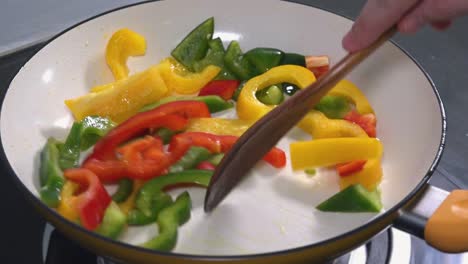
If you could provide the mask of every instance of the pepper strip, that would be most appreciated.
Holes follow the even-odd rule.
[[[374,138],[330,138],[328,139],[319,139],[301,142],[295,142],[290,145],[291,161],[293,170],[296,170],[319,167],[330,166],[347,162],[358,160],[378,159],[382,156],[383,150],[381,142]]]
[[[62,188],[64,184],[63,172],[60,167],[59,162],[60,158],[58,145],[62,144],[53,138],[49,138],[42,151],[40,157],[41,161],[40,166],[40,181],[41,187],[40,194],[41,200],[45,203],[50,207],[56,207],[59,205],[61,196],[60,196]]]
[[[93,88],[91,93],[72,99],[66,100],[65,103],[70,110],[77,121],[81,120],[85,117],[95,115],[107,117],[118,123],[123,121],[129,118],[135,114],[144,106],[158,100],[167,95],[168,89],[157,67],[153,66],[143,72],[137,73],[127,78],[105,85]]]
[[[154,209],[155,204],[154,197],[161,194],[165,188],[171,186],[185,184],[189,184],[197,186],[207,187],[211,178],[213,171],[197,170],[185,170],[185,171],[174,173],[170,173],[153,179],[145,183],[145,184],[140,190],[137,196],[136,203],[136,209],[141,211],[145,215],[151,217],[155,217],[156,213],[157,213]]]
[[[169,206],[162,210],[157,219],[159,235],[141,245],[143,247],[155,250],[166,251],[170,251],[175,247],[177,240],[178,233],[177,230],[179,226],[187,222],[190,218],[191,201],[190,196],[187,191],[177,197],[176,201]]]
[[[129,70],[126,63],[129,56],[141,56],[145,54],[146,50],[146,42],[145,38],[141,35],[129,29],[124,28],[119,30],[114,33],[108,42],[106,49],[106,61],[113,74],[115,79],[118,80],[126,78],[128,76]]]

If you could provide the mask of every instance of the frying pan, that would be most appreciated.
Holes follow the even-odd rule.
[[[62,101],[84,94],[94,85],[112,82],[112,76],[105,63],[104,52],[107,41],[113,32],[124,27],[137,31],[147,39],[148,47],[146,56],[129,59],[131,73],[141,71],[167,57],[180,40],[193,28],[208,17],[215,16],[215,35],[226,41],[239,40],[243,49],[266,46],[303,54],[329,55],[333,63],[346,54],[341,48],[341,38],[352,24],[351,20],[320,9],[288,2],[269,0],[248,1],[206,0],[190,1],[172,0],[145,2],[116,9],[84,21],[59,34],[32,57],[17,74],[11,83],[2,103],[0,126],[2,149],[1,161],[7,164],[20,192],[28,198],[40,214],[68,237],[100,255],[124,262],[137,263],[203,263],[214,262],[249,263],[307,263],[331,260],[355,248],[393,224],[402,229],[423,237],[427,219],[448,194],[427,184],[441,156],[445,140],[446,120],[443,105],[431,79],[411,57],[394,43],[386,43],[347,78],[359,86],[369,99],[375,110],[378,121],[377,133],[384,144],[384,178],[380,186],[384,210],[377,214],[322,213],[314,209],[315,205],[339,191],[336,174],[323,170],[311,179],[288,168],[278,171],[260,163],[230,196],[210,216],[203,213],[204,189],[189,189],[193,202],[192,219],[181,227],[176,248],[170,254],[132,246],[158,233],[155,225],[139,228],[129,228],[119,241],[107,239],[66,220],[38,199],[38,154],[47,137],[64,138],[73,120]],[[432,244],[448,251],[466,250],[466,242],[447,243],[440,236],[429,240]],[[287,152],[292,141],[309,139],[300,130],[294,129],[278,143]],[[462,223],[455,213],[451,220]],[[456,243],[455,247],[440,247]]]

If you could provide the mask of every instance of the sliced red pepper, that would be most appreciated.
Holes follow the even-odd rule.
[[[214,171],[216,168],[213,164],[207,161],[202,161],[204,162],[199,163],[196,168],[202,170],[210,170]]]
[[[128,177],[133,179],[148,180],[164,173],[171,163],[169,157],[164,153],[163,146],[161,139],[150,136],[145,137],[134,141],[125,145],[116,151],[121,154],[121,158],[127,165],[127,169]]]
[[[213,153],[224,153],[230,150],[236,141],[237,141],[238,137],[234,136],[216,135],[207,133],[199,132],[187,132],[175,135],[172,139],[169,146],[169,150],[171,153],[179,153],[187,151],[190,146],[196,146],[203,147],[209,150]],[[273,166],[277,168],[283,168],[286,164],[286,155],[282,150],[275,147],[266,154],[264,160]]]
[[[330,63],[329,62],[329,57],[327,56],[306,56],[306,66],[309,70],[313,72],[316,78],[318,78],[325,74],[327,71],[328,73]]]
[[[111,198],[101,183],[98,177],[94,173],[87,169],[69,169],[64,172],[64,176],[68,179],[81,185],[83,191],[73,200],[75,204],[73,205],[78,211],[81,223],[87,230],[93,230],[98,227],[102,220],[106,209],[111,202]]]
[[[376,137],[376,118],[374,114],[370,113],[362,115],[355,111],[351,111],[351,112],[347,114],[344,118],[345,120],[349,121],[358,125],[367,133],[369,137]]]
[[[134,137],[139,135],[148,129],[165,127],[175,131],[183,129],[187,124],[188,118],[205,117],[210,117],[210,113],[205,103],[196,101],[176,101],[174,102],[166,103],[152,110],[140,113],[134,116],[113,129],[100,140],[97,143],[94,147],[94,151],[86,160],[86,162],[92,159],[104,160],[113,159],[115,158],[115,148]]]
[[[358,161],[347,162],[349,163],[341,164],[336,166],[338,173],[341,177],[345,177],[357,172],[363,169],[364,165],[366,164],[366,160],[356,160]]]
[[[127,164],[120,160],[105,160],[89,159],[82,167],[91,171],[98,176],[101,181],[107,183],[113,183],[119,180],[128,176],[127,169]]]
[[[238,80],[215,80],[210,82],[200,90],[199,95],[199,96],[212,95],[217,95],[221,97],[226,100],[228,100],[232,99],[234,93],[240,83]]]

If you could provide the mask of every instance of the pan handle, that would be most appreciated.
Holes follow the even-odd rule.
[[[400,210],[400,215],[394,222],[394,227],[419,237],[426,240],[426,242],[435,248],[444,252],[451,253],[458,253],[468,251],[468,190],[456,190],[449,192],[427,184],[426,188],[420,196],[415,199],[407,206]]]

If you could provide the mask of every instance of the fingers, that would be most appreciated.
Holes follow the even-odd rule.
[[[446,21],[432,22],[431,25],[434,29],[441,31],[443,31],[447,29],[451,26],[452,22],[453,21],[448,20]]]
[[[468,1],[464,0],[427,0],[423,2],[408,14],[400,21],[398,26],[400,31],[406,33],[412,33],[418,30],[427,23],[431,23],[434,28],[441,30],[448,28],[451,24],[450,20],[457,17],[468,13]]]
[[[352,28],[343,39],[343,47],[350,52],[354,52],[359,50],[368,46],[390,27],[398,22],[410,8],[412,8],[419,0],[368,0]]]

